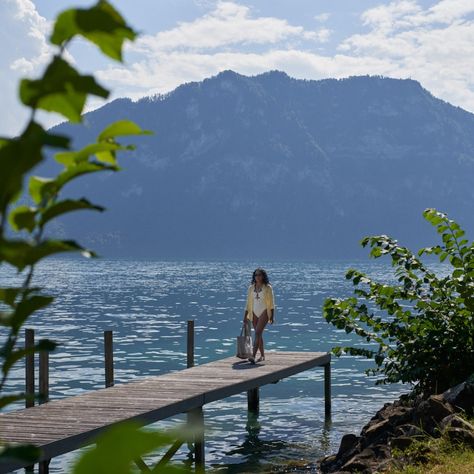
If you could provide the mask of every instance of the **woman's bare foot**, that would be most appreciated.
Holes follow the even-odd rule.
[[[265,361],[265,356],[263,355],[262,357],[261,355],[257,361],[258,362]]]
[[[255,358],[252,356],[248,358],[248,360],[251,364],[255,364]]]

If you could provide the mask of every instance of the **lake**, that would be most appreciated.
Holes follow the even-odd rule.
[[[104,386],[103,355],[103,330],[114,330],[115,377],[116,383],[184,368],[186,364],[186,320],[195,319],[197,364],[235,355],[235,338],[240,330],[248,284],[256,262],[173,261],[52,259],[42,264],[33,282],[44,287],[57,298],[52,307],[30,320],[28,327],[36,328],[37,338],[46,337],[56,340],[61,345],[50,357],[50,387],[52,399],[74,395]],[[349,432],[358,433],[384,402],[391,401],[408,388],[400,386],[378,386],[364,372],[373,362],[346,356],[333,360],[332,371],[333,410],[331,423],[324,421],[323,368],[314,369],[261,389],[259,419],[247,424],[246,393],[204,406],[207,434],[206,463],[217,472],[279,472],[289,464],[309,463],[337,449],[341,436]],[[382,281],[392,280],[391,269],[386,263],[359,261],[326,261],[310,262],[257,262],[267,270],[274,289],[277,310],[275,325],[267,327],[264,337],[266,350],[327,351],[334,346],[362,342],[326,323],[322,316],[323,301],[330,296],[350,296],[352,285],[344,277],[347,268],[355,267]],[[75,453],[53,459],[50,472],[67,472]],[[19,364],[12,375],[9,386],[22,389],[24,370]],[[3,270],[0,279],[1,285],[14,285],[18,281],[13,272]],[[153,425],[161,429],[183,423],[184,415]],[[184,448],[176,458],[186,460],[187,453]]]

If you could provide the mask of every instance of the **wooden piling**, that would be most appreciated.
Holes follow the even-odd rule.
[[[328,363],[324,365],[324,382],[325,404],[325,416],[330,418],[331,414],[331,366],[329,361]]]
[[[25,358],[25,393],[26,397],[25,402],[25,407],[28,408],[33,407],[35,404],[35,356],[34,352],[28,353]],[[27,328],[25,331],[25,349],[32,349],[35,344],[35,333],[34,329]]]
[[[113,330],[105,330],[104,333],[104,350],[105,372],[105,388],[112,387],[114,384],[114,373],[113,350]]]
[[[195,349],[194,341],[194,320],[188,320],[187,323],[187,367],[189,368],[194,366],[194,347]]]
[[[194,320],[187,320],[187,340],[186,344],[187,364],[187,368],[190,368],[194,366]],[[194,429],[194,417],[192,412],[187,412],[187,423],[188,427],[192,430]],[[195,451],[194,440],[192,439],[188,439],[187,446],[190,452]]]
[[[49,401],[49,351],[41,351],[39,354],[39,394],[40,398],[39,402],[40,404],[45,403]]]
[[[49,469],[50,459],[42,461],[39,463],[39,467],[38,474],[49,474]]]
[[[49,351],[41,351],[39,354],[39,404],[45,403],[49,401]],[[40,474],[49,474],[49,466],[51,460],[47,459],[40,462],[38,472]]]
[[[194,409],[189,413],[191,420],[191,426],[193,431],[194,439],[194,450],[195,472],[200,473],[205,473],[205,439],[204,432],[205,434],[203,407],[199,407]]]
[[[257,387],[247,391],[248,410],[249,412],[258,413],[259,411],[259,387]]]

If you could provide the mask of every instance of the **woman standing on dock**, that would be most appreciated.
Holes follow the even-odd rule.
[[[273,325],[274,317],[274,299],[272,286],[270,285],[268,276],[265,270],[261,268],[258,268],[253,272],[251,284],[248,289],[246,307],[243,322],[246,323],[246,319],[252,321],[255,332],[255,337],[253,349],[253,355],[248,360],[255,365],[255,359],[258,349],[260,352],[260,357],[257,362],[265,360],[263,336],[263,332],[268,322]]]

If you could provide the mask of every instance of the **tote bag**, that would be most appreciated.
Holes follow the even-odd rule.
[[[236,357],[243,359],[246,359],[252,356],[252,340],[250,334],[250,321],[248,321],[242,325],[240,336],[237,336],[237,350]]]

